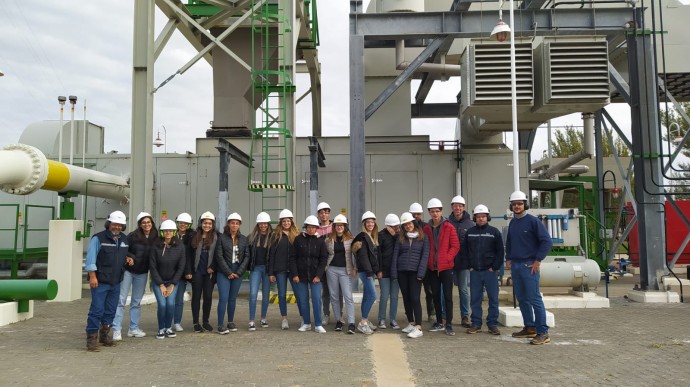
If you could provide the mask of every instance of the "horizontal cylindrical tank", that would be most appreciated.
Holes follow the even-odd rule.
[[[125,201],[129,196],[128,182],[126,178],[50,160],[37,148],[23,144],[13,144],[4,147],[0,152],[0,189],[5,192],[18,195],[26,195],[42,189],[63,193],[72,192],[79,194]]]
[[[379,0],[377,12],[424,12],[424,0]]]
[[[601,274],[599,266],[595,261],[581,256],[548,256],[542,262],[540,269],[540,287],[571,287],[575,289],[582,290],[596,289],[601,279]]]
[[[58,283],[54,280],[13,279],[9,279],[0,281],[0,300],[51,300],[56,297],[58,289]]]

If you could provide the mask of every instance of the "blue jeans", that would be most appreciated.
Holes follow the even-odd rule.
[[[496,327],[498,323],[499,309],[498,310],[499,303],[498,298],[499,290],[497,273],[489,270],[479,271],[469,271],[470,278],[471,302],[472,313],[471,316],[471,325],[474,327],[481,327],[483,314],[482,305],[484,289],[486,290],[488,301],[488,313],[486,321],[488,327]]]
[[[168,297],[164,297],[159,286],[152,283],[151,287],[157,302],[157,308],[158,330],[172,328],[172,324],[175,306],[175,298],[178,291],[178,286],[174,286],[173,292]]]
[[[181,324],[182,320],[184,305],[184,297],[186,290],[188,281],[183,278],[178,283],[179,287],[179,291],[177,291],[175,301],[174,319],[174,323]]]
[[[322,326],[322,318],[321,314],[322,310],[321,300],[322,294],[322,286],[320,282],[315,284],[312,282],[307,283],[299,282],[293,282],[293,291],[295,292],[299,309],[303,319],[303,324],[311,324],[309,305],[310,291],[311,293],[311,297],[315,326]]]
[[[399,289],[398,279],[384,278],[379,279],[380,299],[378,317],[379,320],[385,320],[387,307],[389,298],[390,298],[390,320],[392,321],[397,319],[397,313]]]
[[[256,265],[250,273],[249,278],[250,293],[249,302],[249,321],[255,321],[255,315],[256,305],[259,287],[261,285],[262,296],[261,311],[261,318],[265,319],[267,314],[270,298],[270,282],[267,274],[265,265]]]
[[[460,311],[461,317],[468,317],[470,314],[470,302],[469,298],[470,280],[470,270],[460,270],[455,272],[457,278],[456,279],[459,291]]]
[[[278,293],[278,297],[280,313],[282,317],[286,317],[287,315],[286,290],[287,292],[287,272],[280,272],[275,274]],[[293,290],[294,292],[294,285]]]
[[[98,333],[101,324],[108,325],[112,324],[116,312],[120,291],[120,284],[112,285],[105,283],[99,283],[98,288],[91,288],[91,302],[87,320],[86,333]]]
[[[120,284],[120,290],[119,301],[112,327],[113,330],[120,331],[121,329],[124,311],[129,291],[131,286],[132,293],[130,302],[129,315],[130,319],[129,326],[129,331],[139,329],[139,322],[141,314],[140,304],[143,297],[148,276],[148,273],[138,274],[134,274],[128,271],[125,271],[123,279]]]
[[[351,278],[347,273],[347,269],[343,267],[330,266],[327,271],[328,283],[330,297],[330,301],[334,311],[335,317],[337,321],[342,321],[342,310],[341,303],[344,298],[345,310],[348,318],[348,322],[353,324],[355,319],[354,314],[354,308],[353,297],[351,287]]]
[[[228,321],[233,323],[237,298],[242,281],[242,277],[231,280],[225,275],[220,272],[217,277],[217,282],[219,298],[217,309],[218,321],[218,325],[222,326],[224,322],[224,316],[227,308]]]
[[[514,290],[523,318],[524,327],[535,327],[537,334],[548,334],[548,327],[546,323],[546,313],[539,287],[540,275],[540,271],[532,275],[530,266],[532,261],[526,262],[513,262],[511,269]]]
[[[367,277],[367,274],[364,272],[360,272],[359,275],[361,281],[363,285],[363,296],[361,304],[361,315],[362,319],[368,319],[368,315],[372,307],[376,300],[377,296],[374,281],[374,277]]]

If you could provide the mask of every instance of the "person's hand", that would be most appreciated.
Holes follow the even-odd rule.
[[[185,278],[188,280],[191,280],[192,278],[192,274],[188,274],[186,276],[185,274]]]
[[[239,277],[236,273],[232,273],[227,277],[232,280],[235,279],[239,278]]]
[[[528,266],[531,267],[531,274],[533,274],[533,275],[539,272],[540,268],[541,261],[537,260],[535,260],[532,265]]]
[[[126,256],[126,264],[129,266],[133,266],[134,264],[134,260],[133,258],[128,256],[127,258]]]
[[[175,286],[174,284],[170,284],[170,286],[169,284],[167,288],[168,294],[169,295],[171,295],[173,293]]]
[[[317,276],[316,275],[312,281],[315,284],[317,284],[321,282],[319,277]]]
[[[418,276],[417,280],[420,282],[423,282],[423,278],[419,278]]]
[[[276,276],[269,276],[269,279],[271,283],[275,283],[276,281]]]
[[[97,278],[95,272],[89,272],[89,284],[91,289],[94,289],[98,287],[99,285],[98,279]]]
[[[383,274],[382,272],[378,272],[377,275],[376,275],[378,279],[382,279],[383,278]]]
[[[495,271],[491,268],[489,268],[488,270],[489,272],[493,272]]]
[[[505,268],[506,270],[510,270],[511,268],[511,260],[507,260],[506,262],[505,260]]]
[[[293,278],[293,282],[299,282],[299,276],[294,276]]]
[[[163,296],[167,298],[168,295],[167,290],[167,289],[164,284],[160,284],[159,287],[159,288]]]
[[[207,271],[208,274],[213,274],[214,272],[215,271],[211,268],[208,268]]]

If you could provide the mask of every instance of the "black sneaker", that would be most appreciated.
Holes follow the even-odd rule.
[[[194,330],[194,332],[199,333],[203,332],[203,329],[201,325],[197,323],[195,323],[193,328]]]
[[[212,326],[207,322],[204,322],[202,325],[204,330],[209,331],[207,332],[212,332],[214,330]]]
[[[219,334],[224,335],[229,333],[230,331],[225,327],[221,325],[219,325],[217,330]]]
[[[437,322],[434,322],[429,330],[429,331],[433,332],[444,331],[444,326],[441,324]]]
[[[348,334],[354,334],[355,332],[355,324],[352,324],[352,323],[348,325]]]
[[[234,322],[231,322],[227,323],[227,329],[232,332],[236,332],[237,330],[236,326]]]
[[[446,335],[453,336],[455,335],[455,333],[451,324],[446,324],[445,331]]]
[[[165,329],[160,329],[156,337],[158,339],[164,339],[165,337]]]
[[[340,321],[337,321],[335,327],[335,331],[342,331],[342,329],[344,325],[344,323]]]
[[[169,338],[175,338],[176,336],[176,335],[175,331],[169,328],[167,328],[165,332],[165,336]]]

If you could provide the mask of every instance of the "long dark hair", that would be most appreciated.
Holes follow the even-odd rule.
[[[217,236],[217,231],[215,225],[215,221],[212,221],[212,228],[209,232],[209,238],[204,238],[203,235],[202,222],[200,221],[193,239],[191,245],[194,249],[198,248],[201,241],[203,241],[203,245],[202,248],[208,250],[213,242],[215,242],[216,234]]]
[[[142,244],[146,244],[153,245],[158,238],[158,230],[156,226],[155,222],[152,218],[148,216],[144,216],[137,222],[137,226],[136,230],[132,233],[135,241]],[[149,234],[148,239],[145,235],[141,226],[141,221],[147,218],[150,219],[152,224],[152,227]]]
[[[249,237],[250,244],[255,244],[256,247],[261,247],[268,248],[271,240],[271,235],[273,231],[272,226],[268,222],[268,229],[263,242],[264,246],[261,246],[261,242],[262,236],[259,229],[259,224],[257,223]]]
[[[413,223],[415,226],[415,230],[418,234],[418,235],[417,239],[421,241],[425,240],[424,239],[424,234],[423,230],[420,226],[415,223]],[[401,227],[399,234],[399,239],[400,243],[404,243],[408,238],[407,233],[404,229],[404,227]]]
[[[177,246],[180,242],[180,240],[178,236],[174,234],[170,241],[170,245],[168,246]],[[159,239],[158,237],[157,243],[156,243],[158,247],[163,247],[165,244],[165,238],[161,237]]]

